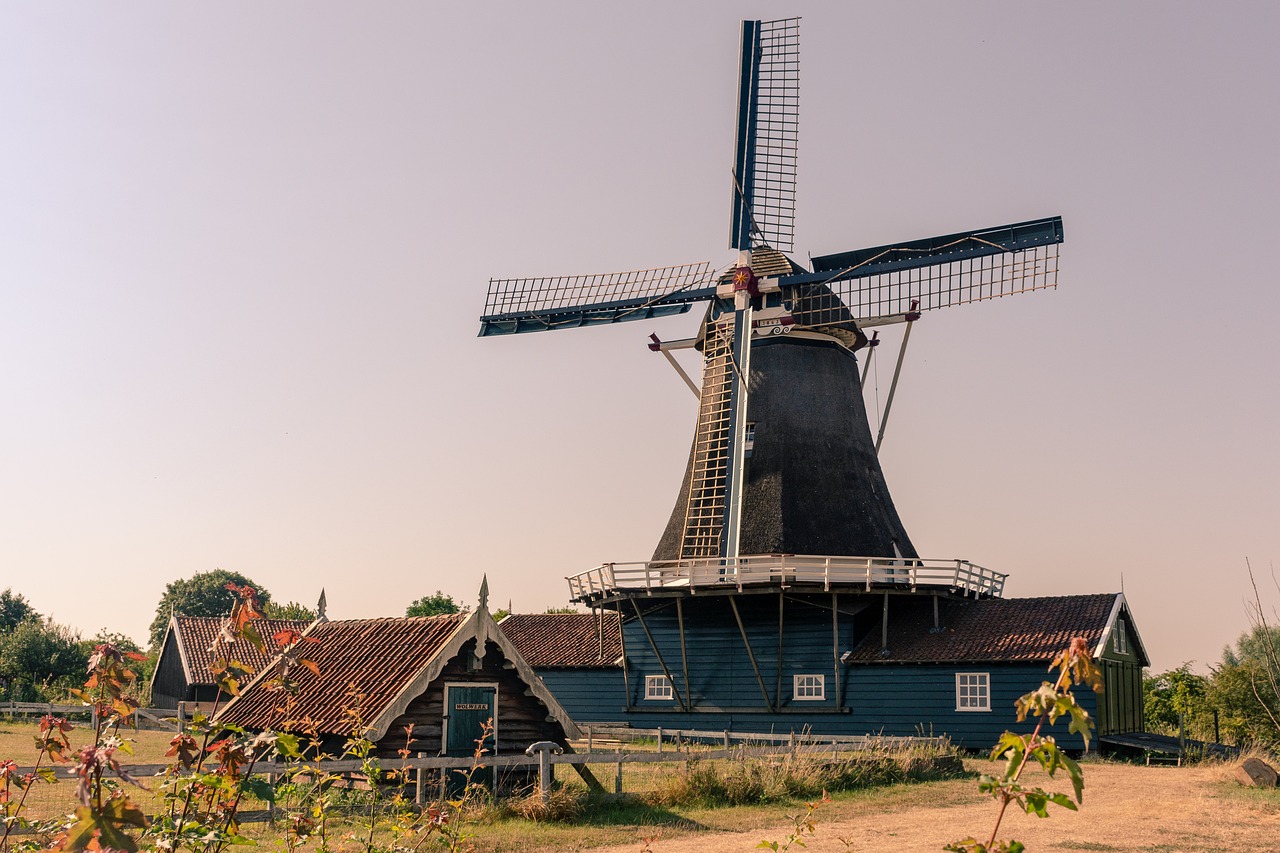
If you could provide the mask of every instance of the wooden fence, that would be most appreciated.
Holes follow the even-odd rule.
[[[944,745],[943,738],[818,736],[801,733],[778,735],[724,731],[718,732],[590,726],[585,742],[577,742],[585,751],[542,751],[536,754],[487,755],[480,758],[419,755],[411,758],[383,760],[384,770],[413,770],[417,804],[426,802],[428,790],[443,785],[449,771],[522,768],[537,769],[544,797],[556,765],[577,769],[589,786],[600,793],[610,793],[589,769],[588,765],[613,768],[613,795],[624,794],[624,768],[640,765],[668,765],[671,770],[683,769],[689,761],[743,761],[747,759],[792,756],[802,750],[808,755],[838,760],[841,755],[854,754],[873,749],[894,749],[915,745]],[[328,773],[363,782],[362,761],[354,758],[305,762],[257,762],[253,775],[263,775],[274,782],[302,773]],[[658,750],[596,749],[596,740],[605,736],[657,740]],[[171,765],[165,764],[126,764],[128,771],[139,778],[152,777],[165,773]],[[275,820],[277,808],[242,813],[241,823]],[[58,780],[77,779],[72,766],[56,765],[52,768]],[[33,770],[27,766],[16,771],[20,775]]]
[[[67,704],[7,701],[0,703],[0,716],[18,717],[41,716],[50,715],[60,717],[84,717],[93,718],[92,708],[83,704]],[[184,731],[186,722],[192,717],[184,703],[179,703],[179,709],[139,708],[134,711],[135,719],[133,725],[138,728],[158,728],[180,732]]]

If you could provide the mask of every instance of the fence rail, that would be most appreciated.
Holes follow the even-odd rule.
[[[685,590],[695,595],[699,588],[734,587],[741,591],[745,586],[806,584],[819,585],[826,591],[835,586],[860,586],[868,591],[874,588],[900,588],[915,591],[919,588],[952,590],[976,597],[1001,597],[1007,575],[961,560],[906,558],[816,556],[799,555],[765,555],[743,557],[669,561],[608,563],[567,578],[572,600],[587,602],[622,592],[670,590]]]
[[[91,706],[83,704],[64,704],[56,703],[0,701],[0,714],[12,717],[23,716],[41,716],[48,715],[65,717],[82,716],[93,717],[93,710]],[[172,730],[182,732],[185,728],[185,723],[191,716],[183,706],[187,703],[179,703],[179,709],[145,708],[134,709],[134,724],[139,725],[144,722],[152,727]]]
[[[451,771],[522,769],[537,770],[540,791],[548,792],[554,765],[574,767],[598,791],[605,792],[604,786],[588,768],[612,768],[614,795],[624,794],[624,779],[630,779],[630,790],[645,789],[644,780],[652,784],[654,771],[681,769],[689,761],[737,761],[795,755],[800,752],[834,760],[876,748],[898,748],[921,744],[943,745],[947,739],[922,737],[828,736],[799,733],[781,735],[720,731],[645,729],[589,725],[585,751],[548,752],[458,757],[419,754],[414,757],[382,760],[383,769],[413,771],[411,786],[418,804],[425,803],[428,789],[444,790],[445,778]],[[317,761],[284,762],[266,761],[256,763],[252,772],[276,782],[299,774],[324,773],[364,782],[364,761],[357,759],[330,759]],[[622,739],[656,738],[659,750],[594,749],[593,740],[597,735]],[[124,764],[129,773],[140,779],[165,775],[172,764]],[[269,808],[241,812],[238,817],[241,823],[273,821],[283,810],[273,804]],[[75,767],[55,764],[50,768],[58,780],[76,780]],[[35,770],[31,767],[17,768],[18,777]],[[643,766],[658,766],[640,773]]]

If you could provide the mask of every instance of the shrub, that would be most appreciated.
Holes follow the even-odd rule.
[[[584,810],[586,802],[586,794],[582,789],[574,787],[556,786],[549,793],[547,803],[543,802],[540,792],[535,790],[527,795],[512,802],[511,806],[514,813],[527,820],[538,822],[553,822],[570,821],[580,816]]]

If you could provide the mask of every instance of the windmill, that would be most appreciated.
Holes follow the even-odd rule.
[[[923,312],[1057,286],[1058,245],[1064,240],[1060,216],[818,256],[808,269],[785,254],[793,250],[799,89],[799,18],[743,22],[731,199],[730,247],[738,257],[724,269],[705,262],[607,274],[490,280],[480,336],[524,333],[626,322],[685,313],[704,303],[707,311],[695,338],[671,342],[653,341],[653,350],[698,347],[704,360],[698,415],[689,463],[671,519],[643,577],[694,584],[699,567],[715,566],[714,578],[724,578],[726,567],[739,582],[754,555],[801,554],[865,558],[868,574],[874,561],[892,581],[906,558],[922,567],[892,504],[876,455],[884,428],[871,440],[854,353],[869,347],[864,328],[906,322],[898,368],[913,324]],[[614,589],[625,585],[613,570],[600,583]],[[595,586],[573,586],[575,597],[589,599]]]

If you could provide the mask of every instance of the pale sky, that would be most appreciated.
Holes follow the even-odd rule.
[[[1280,289],[1271,274],[1280,202],[1280,7],[1273,3],[336,3],[331,2],[62,4],[0,1],[0,582],[88,636],[104,626],[142,639],[166,582],[220,566],[254,577],[278,599],[313,603],[323,585],[335,618],[402,614],[407,603],[438,588],[470,603],[487,572],[494,601],[526,612],[567,603],[566,574],[650,555],[674,502],[692,434],[695,399],[646,340],[693,335],[697,316],[482,341],[476,335],[488,277],[588,273],[732,258],[727,241],[739,20],[803,15],[797,258],[1060,214],[1066,231],[1058,290],[929,313],[914,330],[881,459],[898,509],[922,557],[961,558],[1010,574],[1009,596],[1125,591],[1155,668],[1211,663],[1245,626],[1246,557],[1265,572],[1280,555],[1280,395],[1276,375]],[[883,358],[866,391],[872,413],[887,395],[892,358]]]

